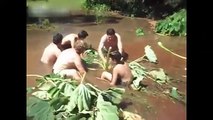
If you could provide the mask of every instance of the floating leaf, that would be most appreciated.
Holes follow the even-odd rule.
[[[119,120],[118,114],[118,110],[116,106],[112,105],[110,102],[104,101],[103,97],[100,93],[98,96],[97,102],[97,106],[96,106],[98,109],[97,114],[97,118],[96,116],[95,120]]]
[[[174,98],[175,98],[179,100],[180,99],[180,95],[178,94],[177,89],[176,87],[172,87],[171,94],[169,95],[173,97]]]
[[[159,70],[154,70],[149,72],[149,76],[150,75],[156,79],[154,80],[161,81],[161,83],[164,83],[169,79],[168,76],[167,76],[162,68],[159,68]]]
[[[112,102],[114,104],[119,104],[121,102],[123,93],[125,92],[125,89],[123,88],[110,88],[106,91],[104,91],[103,95],[108,98],[108,101],[109,99],[111,103]]]
[[[55,116],[53,114],[53,109],[48,103],[48,102],[40,100],[40,99],[34,97],[30,97],[27,101],[27,116],[29,117],[33,117],[34,119],[35,120],[54,120],[55,118]]]
[[[157,58],[154,52],[151,48],[151,46],[147,45],[145,48],[145,54],[149,61],[155,63],[157,62]]]

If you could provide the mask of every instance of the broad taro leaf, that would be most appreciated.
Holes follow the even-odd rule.
[[[98,110],[97,112],[97,116],[96,116],[95,120],[119,120],[118,113],[119,115],[118,110],[118,108],[110,103],[111,102],[104,101],[103,97],[100,93],[98,96],[97,102],[97,106],[96,106]]]
[[[69,112],[75,111],[76,113],[75,108],[77,107],[78,97],[79,91],[79,87],[76,87],[78,88],[74,88],[76,89],[72,92],[68,103],[65,107],[68,113]]]
[[[60,95],[60,91],[62,91],[57,87],[53,87],[51,88],[47,91],[50,95],[52,99],[53,98],[60,96],[58,95]]]
[[[39,90],[43,90],[46,91],[55,86],[54,85],[53,83],[49,81],[44,81],[46,82],[41,83],[38,87]]]
[[[109,88],[109,89],[104,92],[103,91],[103,96],[106,97],[107,97],[107,98],[111,103],[115,104],[119,104],[120,103],[122,99],[122,95],[124,94],[125,90],[124,88]]]
[[[83,84],[81,84],[77,87],[79,87],[78,99],[78,103],[77,104],[79,112],[83,111],[84,110],[90,110],[91,102],[91,95],[88,88]]]
[[[156,81],[157,79],[157,82],[164,83],[168,80],[168,76],[167,76],[162,68],[159,68],[159,71],[155,70],[149,72],[149,76],[150,75],[155,78]]]
[[[95,58],[96,60],[98,57],[98,52],[96,50],[92,49],[89,49],[85,51],[84,54],[83,60],[88,64],[92,64]]]
[[[51,99],[51,95],[46,91],[35,91],[37,92],[33,92],[32,95],[33,95],[40,99],[45,100],[50,100]]]
[[[88,115],[86,114],[78,113],[78,114],[71,116],[66,120],[88,120]]]
[[[170,96],[179,100],[180,99],[180,95],[178,94],[177,89],[176,87],[172,87],[172,89],[170,95]]]
[[[132,81],[137,80],[139,83],[140,80],[144,80],[143,79],[146,75],[146,71],[148,70],[144,69],[146,68],[142,66],[138,63],[133,61],[134,62],[129,63],[129,66],[131,69],[132,74],[134,78],[137,78]]]
[[[74,88],[71,84],[67,83],[64,85],[63,94],[64,92],[64,96],[71,96],[71,94],[74,90]]]
[[[122,116],[124,120],[144,120],[140,115],[130,112],[126,111],[122,111]]]
[[[53,116],[53,111],[54,111],[52,107],[50,106],[48,102],[44,101],[34,97],[29,97],[27,101],[27,117],[33,117],[34,120],[54,120],[55,118],[54,114]]]
[[[151,48],[151,46],[147,45],[145,48],[145,54],[149,61],[152,62],[156,63],[157,62],[157,58],[154,52]]]
[[[89,83],[84,84],[86,85],[89,90],[90,94],[97,97],[98,95],[98,93],[100,90],[91,84]]]

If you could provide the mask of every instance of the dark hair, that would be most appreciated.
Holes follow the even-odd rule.
[[[83,39],[87,37],[88,35],[88,34],[85,30],[81,30],[78,34],[79,39]]]
[[[61,43],[62,39],[63,39],[63,35],[59,33],[58,33],[54,35],[53,38],[53,42],[54,44],[58,44]]]
[[[106,34],[109,35],[114,35],[115,34],[115,30],[113,28],[109,28],[108,30],[107,28]]]
[[[117,61],[122,61],[121,58],[123,57],[120,53],[119,51],[113,51],[115,52],[111,52],[109,56],[110,56],[111,59],[116,61],[119,62]]]

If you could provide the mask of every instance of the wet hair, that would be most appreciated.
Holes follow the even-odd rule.
[[[61,43],[62,39],[63,39],[63,35],[59,33],[56,33],[53,37],[53,42],[54,44],[58,44]]]
[[[81,30],[78,34],[78,38],[81,39],[83,39],[87,37],[88,35],[88,34],[85,30]]]
[[[111,59],[117,61],[115,62],[124,61],[122,59],[123,57],[120,53],[119,51],[113,51],[115,52],[111,52],[109,56]]]
[[[106,32],[107,35],[114,35],[115,34],[115,30],[112,28],[108,28]]]
[[[85,51],[88,47],[87,43],[81,40],[79,40],[75,42],[74,47],[76,50],[77,51],[81,52]]]

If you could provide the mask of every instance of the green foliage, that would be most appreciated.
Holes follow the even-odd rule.
[[[67,79],[63,78],[58,75],[54,74],[50,74],[43,77],[39,79],[39,84],[35,87],[37,87],[36,91],[31,94],[36,97],[31,97],[27,99],[28,104],[27,105],[27,117],[33,117],[34,120],[42,120],[65,119],[76,120],[91,119],[100,120],[109,118],[118,119],[118,109],[117,104],[119,104],[122,98],[121,96],[126,91],[122,88],[110,88],[107,90],[102,91],[92,85],[88,83],[84,85],[82,83],[78,85],[75,84],[75,80]],[[45,99],[42,95],[46,97],[48,95],[49,97]]]
[[[109,16],[108,12],[110,11],[110,6],[107,5],[100,2],[88,0],[85,0],[82,4],[83,11],[84,10],[88,13],[86,14],[90,14],[90,12],[95,15],[96,19],[96,23],[98,23],[98,24],[103,22],[105,18],[105,17]]]
[[[86,64],[93,64],[93,63],[95,59],[99,59],[99,56],[97,51],[93,49],[89,49],[85,51],[83,57],[84,55],[83,60],[84,60]]]
[[[133,80],[133,84],[131,85],[133,89],[138,90],[141,88],[141,84],[140,83],[146,75],[147,73],[147,72],[146,68],[141,65],[138,63],[134,61],[133,61],[129,63],[129,66],[131,70],[132,74],[134,78]]]
[[[136,31],[136,36],[143,36],[144,34],[144,30],[141,28],[137,28]]]
[[[105,17],[108,16],[108,12],[110,11],[110,7],[104,4],[97,4],[92,7],[94,8],[92,8],[96,18],[96,23],[102,23]]]
[[[104,96],[100,93],[98,96],[97,103],[98,112],[97,110],[97,116],[95,120],[111,120],[109,119],[115,120],[119,120],[118,113],[118,108],[116,106],[112,105],[113,104],[109,102],[104,100],[103,97]]]
[[[54,110],[47,101],[44,101],[34,97],[30,97],[27,102],[27,116],[30,117],[34,117],[34,120],[54,120],[55,118],[54,114],[53,113]]]
[[[104,62],[106,61],[102,60],[98,53],[95,49],[89,49],[85,51],[83,57],[83,59],[88,66],[92,65],[93,64],[97,64],[104,70],[108,70],[109,65],[108,61]]]
[[[155,28],[155,32],[158,33],[165,35],[174,36],[181,35],[186,36],[186,10],[184,9],[180,10],[179,12],[175,13],[172,15],[168,17],[163,20],[158,21],[156,24]]]

